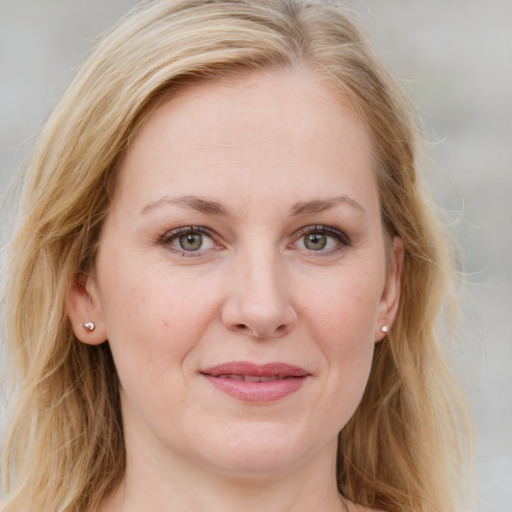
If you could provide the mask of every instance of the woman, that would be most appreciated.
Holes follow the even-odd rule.
[[[161,0],[144,3],[121,21],[92,54],[51,116],[34,149],[25,184],[21,227],[12,242],[6,308],[10,362],[17,398],[4,445],[4,511],[263,510],[267,511],[344,510],[424,511],[455,510],[461,469],[466,454],[464,410],[437,348],[433,330],[449,277],[449,251],[422,194],[415,168],[415,130],[406,96],[372,52],[343,9],[331,3],[276,0]]]

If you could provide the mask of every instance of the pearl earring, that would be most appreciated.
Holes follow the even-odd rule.
[[[89,321],[83,324],[84,328],[88,329],[89,331],[93,331],[95,329],[95,325],[94,323]]]
[[[388,333],[389,331],[389,327],[386,325],[381,327],[381,331],[384,333]]]

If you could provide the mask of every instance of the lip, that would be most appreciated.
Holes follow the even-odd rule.
[[[275,362],[259,365],[244,361],[233,361],[205,369],[200,372],[215,388],[230,396],[242,401],[252,403],[260,403],[277,401],[299,390],[310,375],[308,371],[300,367],[279,362]]]

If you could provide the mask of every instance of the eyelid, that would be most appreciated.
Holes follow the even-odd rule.
[[[210,229],[203,226],[185,226],[168,230],[157,240],[159,244],[165,246],[167,250],[179,256],[188,257],[200,257],[212,250],[212,248],[202,249],[195,251],[191,251],[181,250],[171,244],[177,237],[191,233],[199,233],[204,236],[205,235],[211,239],[216,246],[214,250],[221,249],[221,244],[217,241],[218,237],[215,232]],[[334,238],[337,242],[335,247],[316,251],[305,248],[301,249],[311,254],[315,254],[319,256],[332,254],[344,250],[352,245],[350,238],[346,233],[338,229],[324,225],[310,225],[300,228],[293,236],[293,240],[290,245],[293,246],[303,237],[309,234],[319,233]]]
[[[204,254],[213,249],[199,249],[196,251],[191,251],[181,250],[171,244],[173,240],[180,236],[192,233],[198,233],[204,236],[205,235],[211,239],[216,245],[219,245],[216,239],[215,233],[211,230],[203,226],[183,226],[183,227],[172,229],[165,232],[158,240],[159,244],[164,246],[171,252],[179,256],[188,257],[199,257],[204,255]]]
[[[348,235],[339,229],[324,225],[310,225],[299,229],[296,233],[293,244],[295,244],[303,237],[309,234],[319,233],[336,239],[338,243],[336,247],[325,250],[314,251],[305,249],[310,253],[316,253],[319,255],[324,255],[343,250],[352,245],[352,243]]]
[[[311,225],[303,227],[298,230],[298,235],[303,236],[307,234],[320,232],[320,233],[332,236],[338,239],[347,245],[351,243],[348,235],[339,229],[324,225],[319,224],[317,225]]]
[[[184,226],[177,228],[168,230],[161,236],[159,240],[163,243],[167,243],[171,240],[178,236],[190,233],[198,233],[205,234],[213,238],[213,232],[209,229],[205,227],[201,226]]]

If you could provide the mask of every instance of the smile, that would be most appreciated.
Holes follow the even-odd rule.
[[[303,368],[283,363],[271,363],[263,365],[257,365],[247,362],[231,362],[203,370],[201,374],[218,390],[232,397],[245,402],[254,403],[262,403],[276,401],[294,393],[300,389],[310,374]]]
[[[282,379],[289,378],[294,378],[296,377],[275,376],[271,376],[267,377],[263,376],[243,375],[235,374],[230,374],[228,375],[219,375],[218,378],[234,379],[239,381],[252,382],[270,382]]]

